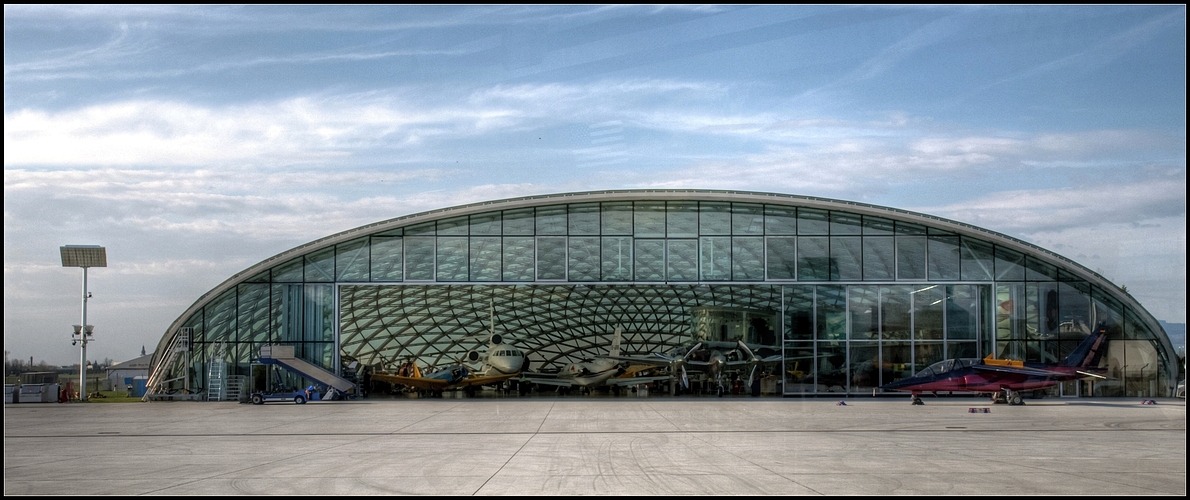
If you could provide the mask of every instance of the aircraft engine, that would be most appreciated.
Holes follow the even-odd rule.
[[[504,343],[503,340],[502,336],[499,334],[493,334],[490,340],[492,345],[499,345]]]
[[[466,359],[471,362],[476,362],[480,360],[482,356],[478,351],[472,350],[467,353]]]

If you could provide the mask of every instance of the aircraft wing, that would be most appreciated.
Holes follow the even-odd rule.
[[[1060,372],[1028,367],[1017,367],[988,365],[974,365],[970,368],[980,371],[987,371],[1022,375],[1044,377],[1050,377],[1064,375],[1064,373]]]
[[[515,374],[503,374],[491,376],[481,376],[467,377],[450,387],[463,387],[487,385],[501,382],[518,376],[519,374],[513,373]]]
[[[662,376],[633,377],[619,378],[611,378],[604,383],[609,386],[617,385],[620,386],[628,386],[649,383],[656,381],[669,380],[672,378],[668,375]]]
[[[371,375],[371,379],[394,384],[398,384],[419,389],[432,390],[443,390],[447,388],[449,384],[446,380],[420,377],[410,377],[379,373]]]
[[[564,387],[570,387],[574,385],[572,381],[568,379],[551,378],[545,377],[540,378],[530,377],[526,377],[523,381],[540,385],[546,385]]]
[[[633,363],[644,364],[652,366],[670,366],[673,360],[660,357],[638,357],[616,356],[608,356],[605,358],[622,361],[628,361]]]

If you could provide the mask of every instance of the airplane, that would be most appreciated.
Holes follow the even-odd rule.
[[[463,388],[469,395],[473,395],[476,387],[497,384],[518,376],[526,365],[526,354],[514,346],[504,343],[502,336],[497,334],[490,337],[489,345],[484,354],[474,350],[468,352],[465,359],[470,362],[481,362],[481,367],[477,369],[470,368],[464,363],[459,361],[425,375],[413,360],[406,363],[395,374],[385,373],[376,373],[371,375],[372,380],[402,385],[421,390],[429,391],[436,396],[445,391]]]
[[[911,404],[922,405],[920,394],[924,392],[936,393],[942,391],[960,392],[991,393],[994,402],[1004,401],[1011,405],[1024,405],[1021,391],[1042,389],[1053,386],[1061,382],[1086,378],[1105,378],[1106,369],[1097,367],[1105,351],[1108,339],[1108,326],[1102,321],[1092,333],[1059,364],[1027,363],[1015,360],[995,359],[994,353],[984,358],[953,358],[937,362],[921,370],[910,377],[883,385],[880,389],[911,392]]]
[[[395,374],[385,373],[374,373],[370,379],[427,391],[436,396],[447,390],[462,389],[469,395],[474,395],[476,388],[481,386],[498,384],[520,375],[522,371],[528,368],[528,359],[526,353],[512,345],[505,342],[504,336],[494,333],[494,311],[490,322],[491,328],[488,335],[488,348],[482,353],[476,350],[469,351],[465,356],[466,362],[473,363],[480,362],[480,368],[474,369],[467,366],[462,360],[424,375],[415,362],[410,361],[402,365]]]
[[[698,342],[688,350],[683,346],[661,353],[655,353],[650,357],[614,357],[614,359],[657,366],[666,366],[670,367],[671,393],[676,393],[676,381],[680,378],[683,386],[689,388],[687,366],[694,370],[706,372],[716,383],[718,396],[722,396],[726,391],[723,379],[726,369],[750,365],[749,385],[759,366],[781,360],[780,354],[761,359],[741,340],[736,342],[716,341],[706,341]],[[729,359],[729,354],[737,348],[747,359]]]
[[[618,326],[614,332],[608,356],[569,364],[555,375],[538,374],[522,377],[522,381],[542,385],[558,386],[563,388],[580,387],[587,390],[599,386],[611,386],[614,393],[618,394],[621,387],[637,385],[671,378],[667,375],[638,377],[634,376],[623,376],[633,374],[641,369],[628,373],[620,367],[619,357],[622,329]]]

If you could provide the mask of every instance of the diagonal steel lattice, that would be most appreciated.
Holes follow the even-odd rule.
[[[684,345],[692,339],[693,308],[717,308],[773,314],[780,310],[781,287],[766,285],[566,285],[439,285],[393,286],[343,285],[340,290],[341,310],[341,349],[345,359],[354,359],[364,365],[389,367],[413,359],[423,366],[440,366],[461,360],[469,350],[485,348],[490,327],[489,304],[494,311],[495,332],[507,337],[512,344],[529,353],[532,370],[558,369],[569,363],[606,355],[615,327],[623,328],[622,354],[645,355]]]

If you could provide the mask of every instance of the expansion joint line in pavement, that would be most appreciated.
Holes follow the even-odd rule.
[[[523,450],[532,439],[540,433],[542,428],[549,417],[556,403],[551,403],[550,408],[539,424],[536,430],[530,435],[524,441],[492,475],[483,482],[472,494],[473,496],[483,489],[489,481],[501,472],[505,466]]]

